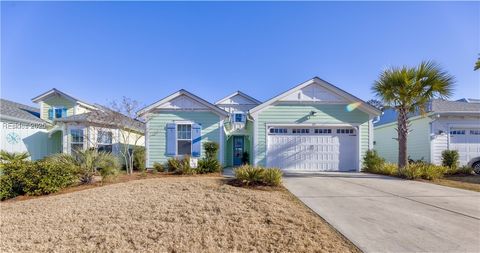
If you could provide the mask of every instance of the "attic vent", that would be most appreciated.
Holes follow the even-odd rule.
[[[302,98],[302,94],[300,90],[298,93],[298,100],[301,100]]]

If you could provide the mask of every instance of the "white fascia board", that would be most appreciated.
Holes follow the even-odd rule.
[[[237,95],[241,96],[254,103],[251,104],[254,105],[258,105],[262,103],[258,100],[240,91],[237,91],[221,99],[216,102],[215,101],[215,105],[223,104],[224,101],[229,99]],[[224,104],[227,105],[229,104]]]
[[[266,123],[266,126],[269,127],[277,127],[275,126],[282,127],[320,127],[324,126],[327,127],[355,127],[361,125],[358,123]]]
[[[218,107],[199,97],[187,91],[182,89],[165,98],[158,101],[144,108],[137,112],[137,117],[141,117],[147,113],[160,106],[182,95],[184,95],[209,108],[218,115],[221,116],[226,117],[230,114],[229,113]]]
[[[249,110],[250,114],[257,115],[261,111],[281,99],[287,96],[312,84],[316,84],[320,85],[324,88],[337,95],[344,98],[349,101],[354,102],[359,102],[362,104],[358,108],[370,115],[374,115],[377,116],[381,114],[381,111],[367,104],[367,103],[360,99],[321,79],[317,77],[315,77],[292,88],[292,89],[288,90],[273,98]]]

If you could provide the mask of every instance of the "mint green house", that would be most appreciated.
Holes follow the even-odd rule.
[[[238,91],[214,103],[209,102],[185,90],[181,90],[139,111],[138,116],[144,118],[146,123],[145,139],[147,154],[147,167],[152,167],[155,162],[163,163],[172,157],[180,157],[187,155],[198,158],[204,156],[202,144],[207,141],[215,141],[220,145],[219,159],[225,167],[238,166],[247,162],[256,165],[281,168],[286,171],[359,171],[361,167],[361,158],[367,150],[373,148],[373,119],[380,115],[380,111],[354,96],[319,78],[315,77],[263,103],[244,93]]]

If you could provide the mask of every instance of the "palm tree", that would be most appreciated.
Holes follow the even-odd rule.
[[[0,152],[0,161],[3,162],[10,162],[23,161],[27,160],[30,156],[28,152],[10,152],[2,150]]]
[[[408,165],[407,140],[407,136],[409,131],[408,116],[409,113],[417,112],[424,113],[428,102],[435,98],[447,98],[451,96],[453,92],[454,77],[445,72],[438,64],[430,61],[425,61],[420,63],[417,67],[392,67],[382,72],[379,77],[374,83],[372,89],[376,96],[382,101],[385,106],[388,106],[396,110],[398,114],[397,121],[398,146],[399,150],[398,159],[398,164],[401,169]]]
[[[479,57],[476,62],[475,64],[474,71],[478,70],[479,68],[480,70],[480,57]]]
[[[93,183],[94,175],[98,172],[103,176],[110,176],[110,174],[115,174],[119,167],[118,158],[112,154],[107,152],[100,152],[94,149],[87,149],[85,150],[76,150],[74,155],[64,154],[56,154],[49,157],[48,159],[52,159],[57,162],[65,165],[63,166],[70,166],[76,170],[82,183]]]

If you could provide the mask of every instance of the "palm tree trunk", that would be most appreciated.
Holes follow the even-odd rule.
[[[407,110],[404,109],[406,108],[400,108],[398,111],[399,113],[397,121],[398,144],[398,148],[399,152],[398,157],[398,165],[400,169],[401,169],[405,168],[408,164],[407,140],[408,128]]]

